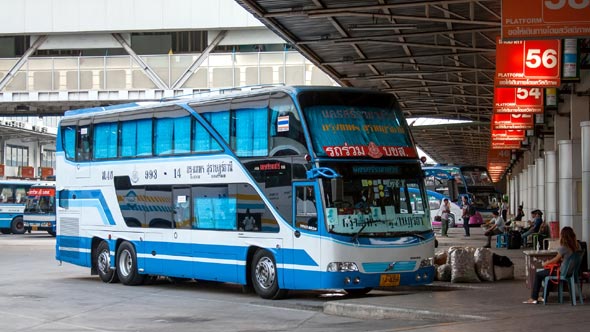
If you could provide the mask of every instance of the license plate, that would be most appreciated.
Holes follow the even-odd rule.
[[[394,286],[398,286],[400,283],[400,274],[382,274],[380,277],[380,286],[385,287]]]

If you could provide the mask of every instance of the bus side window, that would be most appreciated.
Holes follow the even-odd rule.
[[[79,127],[78,135],[77,139],[78,143],[76,147],[77,151],[77,161],[86,161],[90,160],[91,144],[91,139],[90,130],[89,126]]]
[[[317,211],[315,205],[315,198],[313,188],[312,186],[296,187],[296,227],[312,231],[317,231]]]

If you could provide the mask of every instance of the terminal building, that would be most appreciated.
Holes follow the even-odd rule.
[[[292,85],[337,85],[334,81],[267,28],[233,0],[220,0],[216,2],[176,0],[118,1],[95,1],[91,2],[30,0],[18,1],[0,0],[4,13],[0,28],[0,178],[44,178],[52,174],[55,166],[55,137],[57,124],[61,115],[67,110],[139,101],[153,101],[207,91],[248,86],[281,84]]]

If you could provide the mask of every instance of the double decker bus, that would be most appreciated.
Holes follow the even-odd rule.
[[[493,217],[492,212],[500,207],[502,195],[495,187],[485,167],[466,165],[462,166],[440,165],[423,167],[425,175],[427,189],[431,190],[451,198],[455,202],[461,205],[460,195],[468,195],[470,204],[473,204],[484,220],[488,220]]]
[[[37,184],[30,187],[27,194],[23,217],[25,229],[32,231],[46,231],[54,237],[56,234],[56,225],[55,221],[56,217],[55,192],[55,184],[47,182],[49,183]]]
[[[342,289],[351,294],[364,294],[378,286],[418,285],[431,283],[434,276],[433,256],[435,239],[427,206],[412,203],[411,195],[419,195],[426,202],[423,175],[410,131],[394,96],[374,91],[331,87],[273,87],[228,94],[219,93],[146,105],[124,105],[67,112],[59,124],[56,153],[58,194],[56,256],[58,260],[88,267],[105,282],[120,282],[130,285],[141,284],[147,275],[238,283],[251,288],[264,299],[279,299],[290,290]],[[409,188],[419,188],[419,194],[410,194]]]
[[[25,207],[25,201],[27,193],[30,187],[39,182],[30,180],[21,180],[15,179],[13,180],[0,180],[0,232],[3,234],[23,234],[26,230],[24,225],[23,214]]]

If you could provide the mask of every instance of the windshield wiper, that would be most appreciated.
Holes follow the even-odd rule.
[[[355,241],[358,245],[358,237],[359,237],[361,232],[365,229],[368,224],[368,222],[364,222],[362,226],[351,239],[354,244]]]
[[[420,234],[412,232],[401,232],[395,235],[402,236],[412,236],[424,241],[426,238]]]

